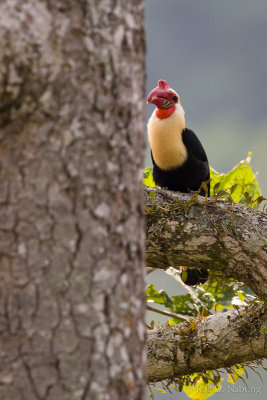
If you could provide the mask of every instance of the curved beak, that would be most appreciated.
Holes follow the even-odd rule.
[[[159,107],[163,106],[166,101],[166,89],[157,87],[150,92],[147,98],[147,104],[153,104]]]

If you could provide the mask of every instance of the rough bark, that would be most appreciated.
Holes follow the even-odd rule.
[[[216,314],[205,319],[200,319],[194,328],[188,323],[183,323],[169,329],[159,329],[148,331],[147,345],[148,349],[147,372],[147,376],[148,382],[161,381],[165,379],[170,379],[196,372],[203,372],[207,370],[212,370],[220,368],[226,368],[235,364],[259,359],[267,357],[267,337],[261,329],[267,326],[266,314],[264,314],[264,308],[258,305],[250,308],[247,312],[242,314],[236,310],[231,310],[225,313]]]
[[[0,4],[0,213],[0,336],[0,398],[7,400],[79,400],[144,399],[144,311],[142,183],[142,173],[144,138],[144,41],[142,0],[86,0],[67,1],[6,0]]]
[[[147,236],[146,249],[147,267],[164,268],[181,265],[194,268],[205,268],[222,271],[225,276],[234,278],[245,283],[261,298],[267,300],[267,216],[261,212],[240,204],[231,204],[225,201],[218,201],[213,198],[204,199],[201,195],[196,200],[189,195],[157,189],[153,189],[155,196],[154,200],[149,194],[152,189],[146,188],[146,232]]]

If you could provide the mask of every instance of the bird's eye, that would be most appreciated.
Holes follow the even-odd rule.
[[[178,98],[175,94],[172,99],[173,99],[173,101],[177,103],[178,102]]]

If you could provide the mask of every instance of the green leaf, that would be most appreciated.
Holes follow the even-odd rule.
[[[240,301],[243,303],[244,303],[244,296],[243,292],[239,291],[237,293]]]
[[[158,392],[165,393],[166,393],[166,391],[155,386],[154,385],[154,390],[155,388]]]
[[[144,182],[145,186],[150,187],[156,187],[156,185],[153,179],[152,170],[152,168],[148,167],[144,169],[144,173],[143,184]]]
[[[181,276],[182,281],[185,282],[187,281],[187,278],[188,274],[187,270],[183,270]]]
[[[202,187],[205,192],[205,194],[209,195],[208,194],[208,187],[206,183],[207,182],[203,182],[201,186],[202,186]]]
[[[150,191],[149,194],[150,197],[153,201],[155,198],[155,193],[152,191]]]
[[[233,184],[230,188],[230,193],[233,194],[233,193],[236,189],[238,186],[238,184]]]
[[[233,367],[233,373],[229,374],[228,375],[228,382],[232,383],[233,384],[243,375],[245,371],[243,367],[238,368],[237,366],[233,366],[232,369]]]
[[[216,305],[216,310],[219,311],[223,311],[224,307],[222,304],[218,303]]]

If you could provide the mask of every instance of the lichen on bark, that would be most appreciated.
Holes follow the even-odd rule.
[[[267,326],[266,317],[266,308],[260,304],[256,304],[245,310],[231,310],[224,313],[219,313],[206,318],[202,317],[192,323],[186,322],[172,327],[168,329],[164,328],[160,328],[148,331],[148,338],[147,342],[148,352],[148,382],[153,382],[167,380],[171,381],[176,378],[180,378],[187,376],[196,372],[200,373],[210,370],[216,370],[233,366],[233,365],[242,363],[247,364],[249,361],[258,360],[267,356],[266,336],[263,330]]]
[[[267,299],[267,219],[266,214],[241,204],[231,204],[225,201],[219,201],[214,198],[206,199],[200,196],[195,198],[188,194],[177,193],[158,189],[145,188],[146,198],[146,258],[148,267],[167,269],[170,266],[184,266],[192,268],[206,268],[223,272],[225,277],[232,277],[245,283],[262,299]],[[152,200],[148,193],[153,190],[156,197]]]

